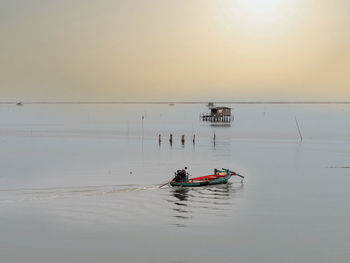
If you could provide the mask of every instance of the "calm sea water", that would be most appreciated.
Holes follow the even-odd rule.
[[[347,205],[350,198],[350,166],[350,107],[341,105],[313,106],[278,105],[239,105],[232,108],[235,119],[230,125],[214,125],[199,121],[199,114],[208,110],[202,105],[45,105],[0,105],[0,262],[218,262],[350,262],[350,212]],[[188,166],[193,177],[211,173],[214,168],[230,168],[246,177],[243,183],[235,177],[229,185],[191,189],[158,188],[173,177],[173,171]],[[295,121],[296,115],[304,139],[300,142]],[[187,141],[182,146],[180,137],[184,134]],[[172,147],[169,143],[170,132],[174,135]],[[195,145],[190,138],[194,133],[196,137]],[[162,143],[158,143],[158,134],[162,134]]]

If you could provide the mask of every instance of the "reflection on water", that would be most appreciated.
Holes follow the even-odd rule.
[[[231,127],[231,123],[212,123],[211,122],[210,127],[216,128],[220,128],[220,127],[224,128],[228,128]]]
[[[173,195],[178,199],[181,201],[186,201],[188,200],[188,196],[189,188],[178,188],[173,191]],[[182,205],[184,204],[179,204]],[[186,205],[185,203],[184,205]]]
[[[243,183],[235,183],[223,184],[225,185],[212,186],[197,188],[172,188],[169,192],[170,198],[165,199],[170,203],[170,215],[175,221],[170,223],[179,227],[188,227],[193,218],[202,217],[204,214],[208,220],[208,215],[215,217],[227,217],[232,210],[234,203],[235,195],[243,189]]]

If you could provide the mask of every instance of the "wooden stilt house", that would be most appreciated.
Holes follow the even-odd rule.
[[[219,122],[230,122],[234,119],[233,118],[231,114],[231,108],[227,107],[219,106],[215,107],[211,107],[210,109],[210,113],[201,115],[201,117],[202,121]]]

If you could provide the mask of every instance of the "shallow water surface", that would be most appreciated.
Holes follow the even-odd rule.
[[[0,262],[253,262],[349,262],[350,230],[348,226],[350,212],[346,209],[350,194],[350,170],[344,167],[350,166],[350,137],[349,106],[240,105],[233,108],[235,119],[232,123],[224,125],[201,122],[198,115],[208,109],[203,105],[25,105],[18,107],[11,105],[0,105],[0,230]],[[188,165],[191,175],[199,176],[211,173],[214,168],[229,168],[245,176],[244,183],[236,176],[229,184],[202,188],[184,188],[158,187],[172,178],[174,171]],[[300,142],[295,120],[296,115],[304,139]],[[179,138],[185,134],[186,141],[183,146]],[[171,146],[169,142],[170,133],[175,137]],[[157,142],[159,133],[162,137],[162,143]],[[190,139],[196,134],[195,144]]]

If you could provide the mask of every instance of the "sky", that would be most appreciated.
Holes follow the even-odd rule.
[[[154,0],[30,0],[0,0],[0,101],[13,100],[66,100],[117,100],[121,101],[136,100],[257,100],[261,99],[282,100],[350,100],[350,2],[345,0]]]

